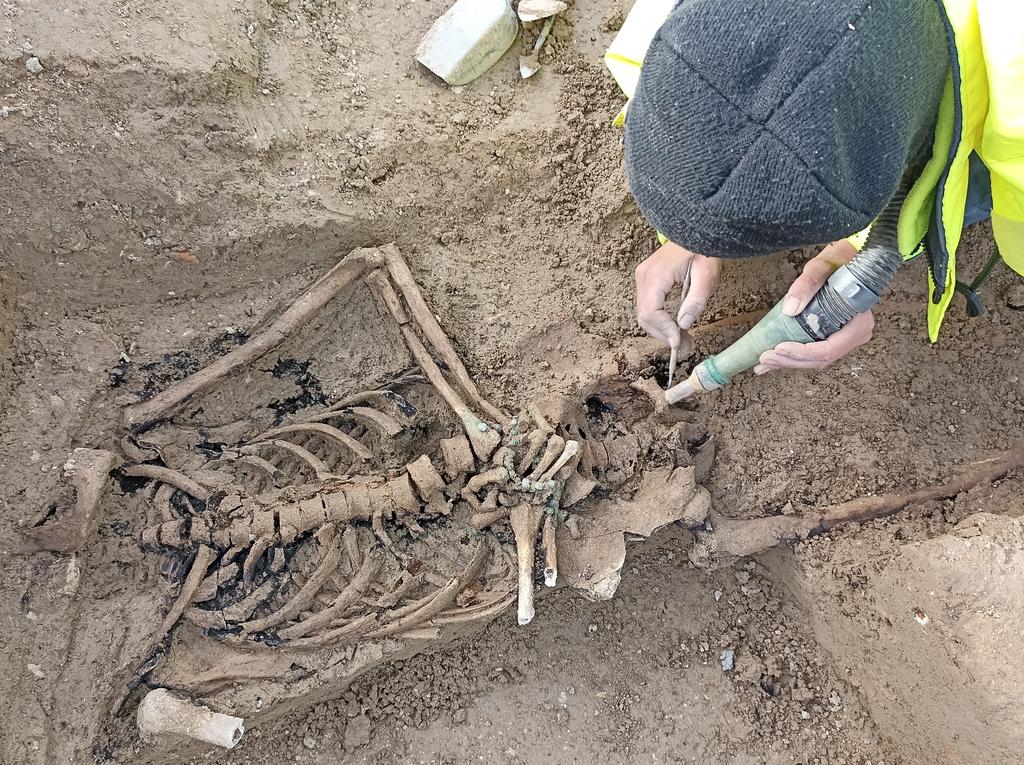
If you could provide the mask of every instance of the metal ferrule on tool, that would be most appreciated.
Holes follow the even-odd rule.
[[[758,363],[761,354],[783,342],[811,343],[824,340],[839,330],[856,315],[867,311],[878,302],[902,262],[897,243],[896,225],[904,196],[899,193],[887,206],[874,225],[863,250],[850,262],[836,270],[799,315],[792,317],[782,313],[781,300],[745,335],[725,350],[704,360],[694,368],[689,378],[666,390],[666,402],[673,404],[697,393],[716,389],[728,384],[735,375],[751,368]]]

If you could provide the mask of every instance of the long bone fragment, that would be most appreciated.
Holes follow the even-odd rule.
[[[244,583],[248,583],[252,581],[256,567],[263,556],[274,544],[274,536],[270,535],[266,535],[258,538],[254,541],[249,549],[242,567],[242,578]]]
[[[363,556],[360,550],[358,542],[358,533],[354,527],[350,526],[346,526],[342,535],[342,540],[347,554],[351,572],[355,574],[357,570],[363,566]]]
[[[173,495],[176,489],[173,485],[161,482],[154,496],[152,502],[159,510],[162,521],[168,522],[182,519],[180,515],[174,507],[172,503]]]
[[[376,609],[392,608],[414,592],[422,585],[424,578],[420,573],[413,575],[403,575],[397,586],[370,605]]]
[[[520,625],[530,624],[535,614],[533,570],[535,557],[535,542],[543,512],[543,507],[526,504],[519,504],[511,510],[510,522],[515,538],[518,563],[518,607],[517,618]]]
[[[364,391],[345,397],[334,402],[327,407],[327,412],[339,410],[376,399],[383,398],[393,402],[397,399],[399,403],[409,403],[392,389],[399,386],[425,381],[423,375],[414,368],[404,372],[381,388]],[[313,415],[309,420],[314,419],[317,415]]]
[[[469,397],[470,401],[495,422],[504,422],[508,420],[508,416],[492,405],[481,395],[447,336],[428,307],[417,284],[409,268],[394,244],[389,244],[379,249],[391,277],[405,299],[414,320],[447,367],[451,370],[459,385]]]
[[[271,462],[257,455],[251,454],[223,454],[219,460],[212,461],[211,464],[223,461],[229,463],[240,463],[250,465],[266,473],[273,483],[281,476],[281,470]]]
[[[281,345],[292,332],[303,325],[341,291],[364,275],[367,270],[380,266],[383,260],[381,251],[376,249],[359,249],[352,252],[320,278],[276,319],[241,346],[216,360],[206,367],[149,399],[126,406],[122,412],[122,423],[128,429],[140,429],[155,422],[175,410],[193,396],[207,390],[235,370],[259,358]]]
[[[487,619],[503,611],[516,600],[516,593],[504,593],[489,601],[465,608],[448,609],[430,621],[433,625],[440,625],[469,622]]]
[[[225,620],[229,623],[239,623],[249,618],[257,608],[269,599],[280,582],[277,578],[271,576],[266,579],[242,600],[224,607],[222,611]]]
[[[158,688],[149,692],[140,704],[137,713],[137,724],[142,738],[149,740],[161,734],[173,734],[230,749],[237,745],[244,733],[243,718],[215,712],[206,707],[184,699],[163,688]]]
[[[546,514],[542,535],[542,544],[545,554],[544,582],[547,587],[555,587],[557,583],[558,570],[557,561],[557,552],[555,528],[556,524],[555,518],[553,514]]]
[[[534,461],[544,448],[547,442],[550,431],[546,431],[541,428],[537,428],[530,432],[527,437],[527,447],[517,467],[517,471],[520,476],[524,475],[531,467]]]
[[[175,601],[151,639],[149,646],[135,672],[133,680],[129,682],[129,687],[136,687],[139,681],[151,668],[150,664],[158,653],[165,639],[190,605],[206,574],[207,569],[216,557],[215,551],[208,546],[200,545],[197,549],[191,568],[182,585]]]
[[[378,614],[370,613],[356,618],[344,625],[307,637],[291,640],[286,644],[291,648],[315,648],[347,642],[355,641],[361,638],[378,623]]]
[[[286,451],[310,467],[319,479],[326,479],[333,476],[329,466],[310,451],[299,445],[283,439],[269,439],[241,447],[238,451],[244,454],[257,454],[262,449],[267,447],[280,449]]]
[[[551,467],[563,452],[566,445],[565,439],[555,433],[549,437],[544,451],[532,472],[526,477],[535,482],[550,466]]]
[[[392,416],[371,407],[361,406],[355,406],[322,412],[305,418],[301,423],[313,423],[324,422],[333,418],[349,417],[380,432],[384,436],[393,437],[401,433],[404,428],[400,422]]]
[[[696,541],[690,553],[691,562],[704,568],[715,568],[732,563],[738,558],[755,554],[781,544],[792,544],[849,523],[859,523],[892,515],[914,505],[955,496],[979,484],[990,483],[1024,466],[1024,443],[963,467],[961,474],[949,482],[925,487],[907,494],[892,494],[859,498],[829,507],[821,511],[743,520],[712,518],[713,531],[695,530]]]
[[[501,436],[469,409],[458,392],[449,383],[410,324],[409,318],[391,284],[383,274],[376,272],[368,277],[366,281],[395,318],[412,356],[434,387],[459,418],[478,458],[485,461],[497,447]]]
[[[462,492],[463,496],[473,494],[485,487],[494,484],[507,482],[510,478],[508,470],[504,467],[493,467],[470,478],[467,482]]]
[[[501,507],[493,510],[477,512],[472,515],[470,519],[470,524],[474,529],[479,530],[486,528],[496,522],[503,519],[509,515],[509,508]]]

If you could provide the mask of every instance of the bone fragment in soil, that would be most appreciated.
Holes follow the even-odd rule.
[[[467,482],[463,490],[463,496],[473,494],[490,485],[507,482],[510,478],[508,470],[504,467],[491,468],[472,477]]]
[[[475,513],[471,516],[470,523],[473,528],[480,531],[509,516],[509,508],[505,507],[501,507],[493,510]]]
[[[177,470],[161,466],[146,464],[128,466],[122,470],[125,475],[132,477],[146,478],[166,483],[204,502],[209,499],[209,492],[198,483]]]
[[[117,456],[107,450],[79,448],[74,450],[64,465],[64,471],[75,493],[74,506],[66,516],[27,531],[16,552],[28,554],[44,551],[67,553],[80,549],[92,535],[98,525],[102,502],[108,490],[110,472],[116,468],[120,461]]]
[[[561,454],[558,458],[540,477],[539,482],[544,483],[554,479],[556,475],[570,460],[578,454],[579,450],[579,442],[572,440],[566,441]]]
[[[302,326],[336,295],[364,275],[368,269],[379,266],[382,262],[381,251],[374,249],[365,249],[352,252],[318,280],[271,324],[256,334],[241,346],[216,360],[208,366],[151,398],[125,407],[122,413],[122,421],[125,427],[132,430],[142,429],[173,412],[195,395],[207,390],[236,370],[278,347],[298,328]]]
[[[472,450],[468,440],[462,433],[450,438],[443,439],[439,442],[446,474],[452,479],[460,475],[471,473],[476,468]]]
[[[283,426],[267,431],[256,437],[253,442],[271,441],[286,435],[301,433],[310,433],[326,437],[340,444],[363,460],[371,460],[374,453],[361,443],[345,433],[334,427],[320,422],[308,422]]]
[[[401,633],[419,626],[448,608],[455,600],[458,595],[479,576],[491,552],[490,546],[486,540],[481,540],[477,545],[471,560],[463,570],[446,585],[438,591],[422,607],[368,635],[372,639],[386,637]]]
[[[963,467],[957,477],[948,482],[926,487],[907,494],[890,494],[855,499],[815,512],[747,519],[729,519],[713,516],[710,529],[695,528],[696,541],[689,554],[692,562],[699,567],[711,569],[729,565],[739,558],[756,554],[782,544],[793,544],[809,537],[828,532],[837,527],[892,515],[909,507],[927,502],[954,497],[975,486],[997,480],[1012,471],[1024,467],[1024,443]]]
[[[549,588],[557,586],[558,571],[557,562],[557,549],[555,528],[556,522],[553,514],[546,514],[542,535],[542,544],[545,554],[544,583]]]
[[[384,412],[368,406],[354,406],[343,408],[333,409],[315,414],[302,418],[301,423],[325,422],[331,419],[340,418],[350,418],[365,426],[373,429],[383,436],[393,438],[403,431],[404,427],[398,420]]]
[[[180,736],[229,749],[235,748],[244,734],[244,719],[212,711],[207,707],[184,699],[163,688],[158,688],[148,692],[140,704],[137,713],[137,724],[142,738],[148,741],[165,734]]]
[[[518,596],[517,619],[520,625],[529,624],[535,616],[533,571],[535,556],[535,544],[544,508],[527,504],[520,504],[511,510],[510,521],[516,542],[518,566]]]
[[[191,568],[182,585],[179,593],[174,603],[151,640],[150,645],[139,667],[136,671],[136,677],[140,677],[144,672],[149,662],[162,644],[164,640],[182,616],[185,611],[193,601],[196,593],[204,579],[208,568],[217,555],[213,549],[201,544],[197,549]]]
[[[558,458],[565,448],[565,439],[556,434],[550,436],[547,441],[544,451],[533,470],[527,477],[532,481],[536,481]]]
[[[287,452],[312,469],[317,478],[324,479],[334,477],[330,467],[318,457],[303,447],[290,441],[279,439],[269,439],[241,447],[238,451],[244,454],[250,454],[257,455],[262,451],[275,448]]]
[[[468,394],[470,401],[495,422],[506,422],[510,417],[482,397],[453,346],[427,305],[415,281],[409,268],[394,244],[390,244],[379,249],[385,260],[388,272],[405,299],[413,319],[455,377],[460,387]]]
[[[364,558],[359,547],[358,534],[354,526],[346,526],[341,537],[345,548],[349,563],[350,569],[353,574],[362,567]]]
[[[245,633],[262,632],[292,618],[309,607],[316,595],[334,573],[341,560],[341,548],[334,544],[335,540],[332,535],[326,545],[326,550],[314,573],[300,589],[298,593],[292,597],[279,609],[264,617],[242,623],[241,628]]]
[[[371,583],[376,579],[382,564],[378,553],[371,551],[364,559],[357,573],[349,583],[338,595],[332,604],[307,618],[277,632],[278,637],[285,640],[293,640],[321,630],[337,619],[343,617],[350,608],[355,605]]]
[[[390,283],[378,272],[367,277],[367,282],[381,301],[391,312],[399,326],[408,348],[414,359],[431,383],[459,418],[478,458],[482,460],[487,460],[500,443],[500,436],[471,410],[454,387],[450,385],[415,331],[400,304],[400,300]],[[437,321],[426,311],[435,326]],[[450,367],[448,359],[439,352]],[[438,325],[437,331],[444,337]]]
[[[530,432],[527,438],[527,448],[517,467],[517,472],[521,477],[529,470],[533,463],[547,443],[548,437],[551,431],[540,427]]]

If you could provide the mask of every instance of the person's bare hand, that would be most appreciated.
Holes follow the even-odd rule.
[[[693,253],[673,243],[666,243],[638,265],[635,271],[637,318],[639,325],[652,336],[664,342],[674,349],[678,349],[682,341],[682,333],[690,328],[703,310],[712,290],[717,282],[720,266],[718,259]],[[665,309],[665,300],[677,286],[683,287],[682,301],[675,320]]]
[[[857,315],[840,330],[823,341],[806,344],[791,342],[780,343],[775,348],[762,353],[753,371],[757,374],[764,374],[775,369],[819,369],[827,366],[869,341],[873,336],[874,322],[873,314],[869,311]],[[829,245],[807,263],[802,273],[790,288],[783,302],[782,313],[791,316],[799,314],[835,270],[851,260],[857,252],[848,241],[842,240]]]

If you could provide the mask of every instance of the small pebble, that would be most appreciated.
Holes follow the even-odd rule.
[[[588,631],[590,634],[594,634],[598,632],[598,625],[595,623],[591,623],[588,627]]]
[[[734,669],[735,659],[735,655],[733,649],[724,649],[720,655],[720,661],[721,667],[724,672],[729,672]]]
[[[1019,310],[1024,309],[1024,284],[1015,284],[1007,291],[1005,300],[1008,307],[1014,310]]]
[[[569,712],[565,707],[560,707],[556,712],[556,722],[560,725],[564,725],[568,722],[569,718]]]
[[[460,724],[464,723],[467,719],[467,710],[461,708],[454,710],[453,717],[453,722],[456,724]]]
[[[303,744],[305,748],[311,750],[316,748],[316,740],[311,736],[307,736],[303,738]]]
[[[38,74],[43,71],[43,67],[38,57],[33,56],[26,61],[25,65],[28,72],[32,74]]]
[[[485,432],[488,430],[488,426],[485,422],[480,422],[477,427],[480,432]]]

